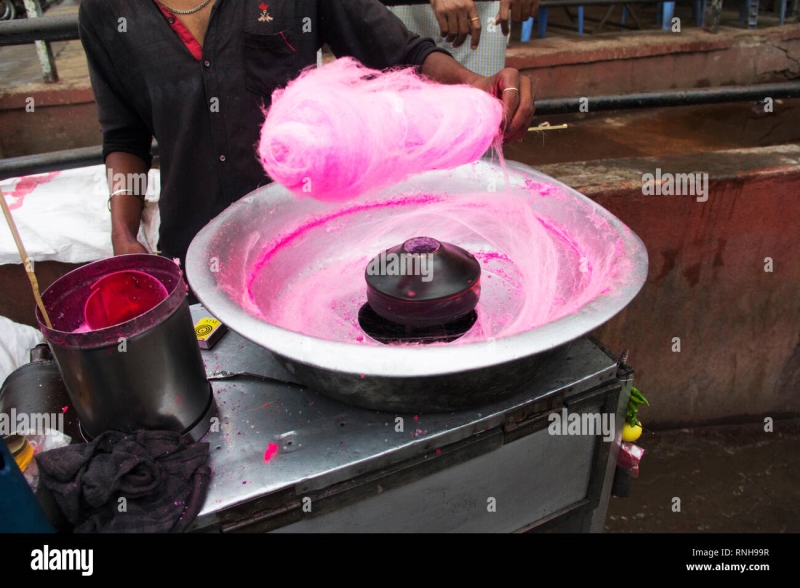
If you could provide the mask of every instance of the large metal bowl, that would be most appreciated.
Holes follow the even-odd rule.
[[[297,198],[277,183],[266,186],[237,201],[211,222],[194,238],[187,255],[187,275],[190,285],[206,308],[236,332],[271,351],[292,375],[325,394],[348,403],[378,410],[407,411],[444,411],[480,405],[514,393],[533,380],[568,343],[598,327],[620,312],[636,295],[646,279],[648,262],[646,250],[639,238],[618,219],[597,204],[572,189],[519,163],[508,163],[508,190],[530,197],[530,181],[552,185],[547,195],[531,198],[531,206],[555,222],[586,234],[587,247],[607,248],[611,236],[616,243],[614,264],[618,269],[608,289],[566,316],[518,334],[474,342],[431,346],[399,346],[361,345],[298,333],[260,319],[242,302],[241,293],[246,286],[244,279],[237,285],[235,276],[247,274],[266,245],[304,219],[325,216],[354,203],[336,204]],[[364,200],[372,201],[404,194],[444,193],[450,196],[485,191],[490,199],[492,190],[506,190],[504,170],[497,164],[483,160],[453,170],[424,173]],[[304,240],[304,259],[309,263],[318,263],[337,254],[323,231]],[[271,275],[278,283],[305,269],[295,262],[274,267]],[[359,218],[350,214],[350,223],[357,225]],[[592,229],[603,224],[603,234]]]

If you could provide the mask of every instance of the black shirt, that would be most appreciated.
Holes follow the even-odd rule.
[[[231,203],[269,180],[255,154],[265,107],[269,106],[271,92],[297,76],[303,68],[316,64],[316,52],[325,42],[337,56],[351,55],[369,67],[381,69],[397,65],[421,65],[429,54],[437,49],[433,41],[410,33],[401,21],[376,0],[217,0],[212,9],[200,62],[195,59],[152,0],[82,0],[79,16],[81,40],[86,53],[103,135],[103,157],[114,151],[130,152],[151,163],[150,146],[153,135],[158,140],[161,172],[160,245],[163,254],[185,260],[186,250],[197,232]],[[270,20],[264,18],[266,4]]]

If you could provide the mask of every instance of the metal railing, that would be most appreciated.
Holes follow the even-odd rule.
[[[79,38],[78,29],[78,14],[50,17],[43,17],[39,19],[26,19],[4,22],[0,22],[0,46],[26,44],[41,40],[49,42],[75,40]],[[540,8],[547,8],[623,4],[657,4],[660,0],[625,0],[621,1],[607,0],[543,0],[540,4]],[[430,0],[380,0],[383,4],[389,6],[429,4]],[[491,1],[489,0],[475,0],[479,1]]]
[[[763,102],[765,98],[777,99],[800,98],[800,81],[793,82],[685,90],[588,97],[588,106],[592,112],[641,108],[667,107],[751,101]],[[95,146],[12,158],[0,159],[0,180],[13,177],[103,164],[102,146]],[[577,97],[536,100],[536,115],[544,115],[578,113],[585,104],[584,98]],[[153,142],[153,154],[158,155],[157,143]]]
[[[72,149],[32,155],[0,159],[0,180],[15,177],[90,166],[103,164],[102,146],[96,146]],[[157,156],[157,143],[154,142],[152,150]]]
[[[35,44],[38,58],[41,66],[44,78],[46,82],[54,82],[58,81],[58,76],[54,58],[49,39],[37,37],[27,42],[32,42]],[[44,15],[39,0],[22,0],[27,14],[26,22],[36,23],[47,19],[41,15]]]
[[[75,40],[79,38],[77,14],[56,16],[47,16],[39,18],[32,18],[0,22],[0,46],[28,44],[41,40],[49,42]]]
[[[26,44],[41,41],[49,42],[75,40],[79,38],[78,27],[78,14],[71,14],[59,16],[24,19],[0,22],[0,46]],[[624,4],[659,4],[660,0],[541,0],[540,8],[574,7],[581,6],[606,6]],[[380,0],[384,5],[391,6],[429,4],[430,0]],[[713,0],[708,3],[707,11],[721,12],[722,0]],[[796,0],[793,3],[793,11],[797,11],[797,4]],[[38,0],[24,0],[28,2],[34,2],[38,5]],[[717,23],[719,18],[718,13],[716,17]],[[475,0],[480,2],[489,0]]]
[[[582,0],[542,0],[539,5],[539,8],[573,7],[578,6],[601,5],[606,6],[616,4],[657,4],[663,0]],[[430,4],[430,0],[380,0],[385,6],[420,5]],[[494,1],[492,0],[474,0],[477,1]]]

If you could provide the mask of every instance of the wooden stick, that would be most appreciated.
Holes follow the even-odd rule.
[[[544,125],[534,127],[530,127],[526,130],[531,131],[557,130],[563,129],[567,129],[569,125],[565,124],[553,126],[546,124],[542,124]]]
[[[9,208],[5,200],[5,196],[0,188],[0,204],[9,227],[15,242],[21,259],[31,283],[32,291],[38,307],[41,312],[46,324],[48,328],[52,328],[52,325],[40,295],[38,283],[34,270],[32,260],[30,260],[24,247]]]

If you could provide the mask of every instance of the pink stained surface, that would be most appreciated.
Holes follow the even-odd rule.
[[[478,160],[499,137],[504,103],[488,93],[466,85],[443,85],[421,78],[411,68],[382,72],[365,68],[351,58],[341,58],[321,68],[308,70],[284,89],[276,91],[261,131],[258,153],[266,174],[298,196],[333,202],[343,202],[397,183],[410,175],[431,170],[449,169]]]
[[[40,185],[48,183],[62,172],[59,171],[22,177],[16,185],[13,190],[4,190],[4,196],[12,200],[8,203],[9,210],[13,211],[23,206],[25,197]]]
[[[415,236],[423,235],[464,247],[478,258],[482,267],[482,296],[477,308],[478,320],[469,332],[449,346],[504,337],[530,330],[574,312],[611,287],[618,272],[623,246],[614,228],[601,216],[590,218],[591,229],[581,234],[531,207],[531,200],[570,201],[556,184],[526,182],[526,195],[510,192],[457,194],[405,194],[373,202],[349,204],[319,216],[299,219],[267,243],[256,256],[249,252],[247,258],[258,259],[247,268],[245,277],[231,276],[228,284],[221,284],[242,307],[260,319],[280,327],[314,337],[357,344],[380,345],[364,334],[357,322],[358,309],[366,302],[365,266],[380,251]]]
[[[269,443],[263,457],[263,462],[268,462],[278,453],[279,447],[276,443]]]

